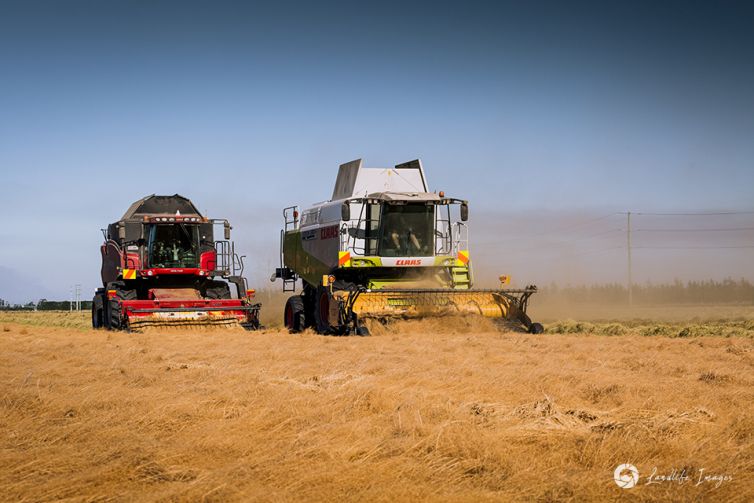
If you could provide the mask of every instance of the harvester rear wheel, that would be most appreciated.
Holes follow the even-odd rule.
[[[287,300],[284,312],[284,326],[292,333],[297,333],[302,331],[305,327],[305,315],[303,299],[299,296],[292,296]]]
[[[104,308],[107,302],[106,295],[103,288],[99,288],[94,295],[92,302],[92,326],[95,330],[105,326],[105,313]]]
[[[103,323],[103,313],[102,309],[97,307],[95,301],[92,304],[92,326],[94,329],[98,329],[102,327]]]

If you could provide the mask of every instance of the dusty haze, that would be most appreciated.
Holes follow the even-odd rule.
[[[543,286],[553,283],[562,286],[607,283],[627,283],[627,215],[609,211],[565,211],[536,211],[502,214],[479,211],[472,220],[470,246],[475,268],[475,278],[479,284],[489,285],[500,274],[510,274],[516,284],[534,283]],[[668,283],[678,280],[682,281],[732,278],[754,280],[754,212],[728,215],[631,215],[633,283]]]

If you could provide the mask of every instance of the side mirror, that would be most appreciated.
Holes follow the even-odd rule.
[[[121,242],[126,240],[126,231],[125,224],[121,224],[119,225],[118,226],[118,237]]]
[[[231,227],[228,221],[224,221],[224,237],[225,241],[230,240],[231,236]]]
[[[469,212],[468,204],[466,202],[462,202],[460,208],[460,215],[461,221],[465,222],[466,221],[468,220]]]
[[[350,209],[350,203],[346,202],[342,204],[341,209],[341,220],[344,221],[349,221],[351,220]]]

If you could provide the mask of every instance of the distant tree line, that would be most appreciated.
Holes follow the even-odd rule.
[[[754,285],[745,279],[735,280],[729,278],[721,281],[712,280],[704,281],[690,281],[685,283],[678,280],[667,284],[633,284],[633,302],[637,304],[754,304]],[[563,287],[553,284],[540,289],[540,295],[548,300],[560,300],[569,302],[598,304],[625,303],[628,298],[628,287],[623,284],[613,283],[605,284],[573,286],[569,285]]]
[[[37,304],[37,310],[70,310],[71,301],[50,301],[45,299],[41,299]],[[80,303],[81,309],[82,311],[91,310],[92,305],[92,301],[85,301],[81,300]],[[77,308],[74,302],[73,309]]]
[[[0,304],[0,311],[7,311],[30,310],[35,310],[36,305],[33,301],[25,304],[14,304],[4,301]]]
[[[37,302],[29,302],[25,304],[12,304],[5,301],[0,302],[0,310],[12,311],[25,310],[43,310],[47,311],[52,310],[67,311],[71,310],[71,301],[50,301],[46,299],[42,299]],[[92,305],[92,301],[81,301],[80,303],[82,311],[86,311],[91,310]],[[75,302],[73,307],[75,310]]]

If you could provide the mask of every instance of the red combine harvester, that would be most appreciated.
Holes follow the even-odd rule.
[[[261,304],[253,303],[254,290],[249,290],[243,274],[243,257],[236,255],[230,236],[231,226],[227,220],[209,219],[203,216],[189,199],[177,194],[172,196],[150,195],[132,204],[120,220],[103,229],[105,241],[101,247],[103,288],[97,290],[93,299],[92,324],[94,328],[125,329],[132,331],[154,326],[241,326],[248,329],[259,328],[259,311]],[[224,240],[214,240],[214,229],[221,226],[224,232]]]

